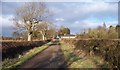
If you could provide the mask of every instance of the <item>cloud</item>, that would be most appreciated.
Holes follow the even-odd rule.
[[[10,19],[14,16],[10,15],[12,16],[4,17],[0,16],[0,26],[1,30],[0,35],[5,36],[11,36],[11,35],[13,31],[13,24],[11,20]]]
[[[51,7],[52,9],[55,14],[54,13],[54,18],[58,18],[60,17],[64,18],[64,25],[68,24],[68,23],[70,24],[75,23],[73,22],[77,20],[82,21],[88,19],[89,19],[93,18],[94,20],[103,21],[101,22],[112,21],[107,19],[118,20],[118,7],[117,3],[103,3],[105,2],[97,3],[79,3],[81,2],[77,3],[76,2],[70,3],[66,3],[62,2],[64,3],[50,3],[50,5],[48,6],[51,11]]]
[[[76,21],[72,24],[69,26],[72,28],[79,28],[83,29],[94,28],[99,25],[101,24],[91,21],[91,22],[87,20],[83,20],[85,21]]]
[[[100,19],[100,20],[111,17],[113,18],[117,18],[117,11],[118,7],[117,4],[102,3],[88,3],[80,5],[78,5],[82,3],[77,3],[77,5],[72,7],[67,8],[66,10],[66,8],[62,11],[64,12],[60,14],[64,14],[67,15],[63,17],[67,19],[67,20],[71,20],[76,19],[82,20],[92,17]],[[69,5],[71,4],[67,3],[65,3]]]
[[[54,20],[59,21],[64,21],[64,19],[62,18],[57,18]]]
[[[4,17],[0,16],[0,20],[2,21],[0,21],[1,27],[4,27],[13,26],[13,24],[12,20],[13,16],[11,15],[7,17]]]
[[[58,3],[54,5],[54,3],[51,3],[50,7],[49,5],[50,10],[52,6],[53,11],[56,13],[54,17],[54,18],[58,18],[60,17],[64,18],[64,22],[59,24],[64,24],[64,25],[69,27],[69,25],[72,25],[75,21],[79,21],[82,22],[88,20],[89,20],[88,22],[92,24],[93,22],[92,23],[90,22],[94,20],[94,22],[100,24],[98,23],[106,22],[110,21],[108,22],[117,21],[118,19],[118,4],[116,3],[107,3],[103,2],[97,3],[75,3],[77,2],[70,3],[66,3],[62,2],[64,3]]]

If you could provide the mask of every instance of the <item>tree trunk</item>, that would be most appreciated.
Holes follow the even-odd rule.
[[[32,41],[32,34],[29,33],[28,36],[28,41]]]
[[[42,35],[42,39],[45,40],[45,35]]]
[[[40,31],[41,35],[42,35],[42,39],[45,40],[45,33],[42,31]]]

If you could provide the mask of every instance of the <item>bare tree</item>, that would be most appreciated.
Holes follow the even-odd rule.
[[[34,28],[36,25],[36,23],[43,22],[45,19],[46,21],[47,16],[48,18],[49,12],[49,11],[45,4],[46,3],[41,2],[43,3],[40,2],[40,3],[29,2],[31,3],[24,3],[26,4],[16,10],[16,15],[14,19],[15,25],[16,27],[19,31],[26,30],[28,34],[28,41],[31,41],[32,40],[32,36],[34,29]]]
[[[52,35],[55,35],[55,31],[54,30],[57,30],[54,28],[54,25],[51,23],[50,22],[43,22],[37,25],[36,28],[38,33],[40,33],[42,35],[42,39],[45,40],[47,36],[46,36],[47,34],[51,33]],[[51,30],[53,30],[52,33]],[[53,29],[54,29],[54,30]]]

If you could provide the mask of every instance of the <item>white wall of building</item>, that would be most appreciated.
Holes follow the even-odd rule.
[[[76,36],[61,36],[61,38],[76,38]]]

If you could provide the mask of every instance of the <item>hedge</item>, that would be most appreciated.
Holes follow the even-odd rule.
[[[24,54],[24,52],[26,52],[35,47],[41,46],[42,45],[50,41],[51,40],[47,40],[45,41],[15,41],[17,42],[13,41],[5,41],[1,42],[2,45],[0,47],[2,47],[2,60],[4,60],[6,58],[12,58],[16,57],[20,54]]]
[[[66,44],[67,43],[71,44],[75,46],[75,51],[76,49],[79,50],[83,50],[87,52],[89,55],[92,51],[94,54],[95,55],[103,57],[103,59],[109,63],[112,67],[113,68],[120,68],[120,40],[112,40],[108,39],[110,40],[104,39],[90,39],[86,40],[88,39],[85,40],[81,39],[83,40],[78,39],[80,40],[72,39],[62,39],[62,42],[63,40]]]

